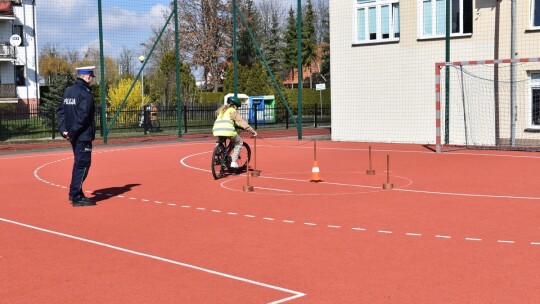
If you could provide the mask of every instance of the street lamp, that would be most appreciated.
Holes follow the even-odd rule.
[[[142,69],[141,72],[141,106],[144,106],[144,68],[143,70],[144,65],[140,68]],[[143,64],[145,60],[146,59],[144,55],[140,55],[142,56],[139,56],[139,61]]]

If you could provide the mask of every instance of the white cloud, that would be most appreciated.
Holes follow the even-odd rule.
[[[103,26],[108,30],[115,29],[138,28],[138,29],[158,25],[164,23],[164,12],[168,11],[167,7],[161,4],[156,4],[148,11],[138,12],[121,7],[112,7],[103,13]],[[91,18],[86,20],[85,23],[88,27],[98,28],[98,16],[96,15]]]
[[[55,45],[60,49],[85,50],[89,47],[99,48],[99,29],[97,4],[95,0],[49,0],[37,2],[37,30],[38,48],[50,44]],[[152,27],[158,27],[165,23],[164,15],[168,15],[168,0],[158,0],[151,3],[145,0],[134,6],[131,0],[120,0],[116,1],[102,1],[104,47],[106,56],[115,57],[123,47],[136,50],[140,48],[139,44],[147,40],[152,33]],[[113,5],[105,5],[113,2]],[[159,1],[164,3],[154,3]]]
[[[56,16],[69,16],[78,11],[82,7],[96,7],[94,1],[88,0],[49,0],[45,1],[36,1],[37,10],[38,14],[52,14]]]

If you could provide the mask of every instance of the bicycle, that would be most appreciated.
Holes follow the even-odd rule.
[[[233,168],[230,166],[233,152],[234,152],[234,146],[228,137],[223,137],[219,136],[217,140],[212,156],[212,172],[213,176],[216,180],[224,176],[226,170],[231,174],[238,174],[246,170],[248,163],[251,158],[251,150],[249,146],[246,142],[243,142],[243,146],[240,152],[237,160],[238,168]]]

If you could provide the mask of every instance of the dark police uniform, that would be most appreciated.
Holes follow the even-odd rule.
[[[57,111],[57,117],[61,135],[66,132],[71,143],[74,155],[74,161],[71,182],[69,192],[70,199],[74,204],[84,196],[82,190],[82,185],[88,174],[91,164],[92,141],[95,139],[96,126],[95,125],[95,107],[92,94],[88,82],[78,77],[74,84],[68,88],[64,93],[62,101]]]

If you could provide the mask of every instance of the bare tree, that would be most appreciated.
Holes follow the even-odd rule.
[[[231,56],[231,24],[230,20],[231,12],[231,5],[230,1],[222,0],[180,0],[178,5],[179,9],[180,35],[182,39],[181,47],[188,54],[191,64],[203,67],[204,71],[204,76],[207,86],[215,92],[217,91],[222,81],[220,73],[220,63]]]
[[[70,64],[75,64],[79,62],[80,60],[80,54],[78,50],[75,50],[71,49],[68,47],[65,52],[65,55],[67,59]]]
[[[278,21],[278,27],[280,32],[284,31],[285,26],[285,22],[287,15],[287,10],[283,5],[282,1],[278,0],[261,0],[257,2],[257,8],[259,12],[260,16],[260,21],[261,37],[269,37],[271,34],[274,19]],[[263,39],[260,43],[262,49],[264,50],[268,48],[268,43],[267,39]]]
[[[323,43],[325,35],[327,35],[329,31],[329,9],[328,0],[316,0],[314,7],[316,17],[315,22],[315,27],[317,42],[319,44]]]
[[[118,59],[119,73],[121,75],[132,75],[133,71],[133,63],[135,56],[133,51],[128,49],[124,46],[121,51],[119,61]]]

